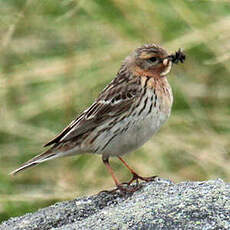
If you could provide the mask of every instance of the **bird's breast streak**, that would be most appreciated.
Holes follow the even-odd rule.
[[[147,89],[146,95],[142,99],[142,104],[141,102],[139,108],[132,117],[124,119],[121,124],[125,128],[127,127],[124,132],[119,135],[115,136],[100,153],[100,150],[97,152],[104,155],[113,156],[123,155],[136,149],[143,145],[146,142],[156,133],[169,117],[171,110],[172,100],[168,96],[164,97],[155,97],[152,89]],[[162,108],[163,104],[168,107],[168,109]],[[157,99],[157,101],[151,101],[152,95],[154,99]],[[103,138],[103,141],[107,142],[106,138]],[[146,103],[146,97],[149,98]],[[142,112],[143,106],[146,106]],[[141,115],[137,113],[141,111]],[[143,105],[145,101],[146,105]]]

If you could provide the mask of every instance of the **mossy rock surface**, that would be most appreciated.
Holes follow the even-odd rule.
[[[198,182],[183,182],[176,184],[168,180],[157,178],[156,181],[149,183],[143,183],[140,190],[131,195],[122,195],[118,193],[111,194],[103,192],[93,196],[83,197],[70,201],[62,202],[40,210],[34,213],[30,213],[20,217],[12,218],[4,222],[0,226],[1,230],[17,230],[21,229],[25,230],[46,229],[230,229],[230,221],[229,217],[230,211],[230,183],[224,183],[221,179]]]

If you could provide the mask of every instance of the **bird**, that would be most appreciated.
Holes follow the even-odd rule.
[[[49,160],[61,157],[69,156],[87,153],[100,154],[103,162],[112,177],[117,189],[125,192],[135,191],[126,187],[134,181],[138,182],[139,179],[145,181],[152,181],[156,177],[142,177],[123,160],[123,155],[133,151],[140,147],[154,135],[168,119],[170,115],[173,102],[173,97],[172,90],[168,81],[167,76],[171,70],[172,64],[183,63],[186,57],[180,48],[175,54],[169,55],[165,49],[156,44],[146,44],[137,48],[128,56],[124,60],[114,79],[105,87],[91,106],[85,110],[70,123],[61,133],[44,145],[44,147],[49,147],[46,151],[32,158],[10,173],[14,175],[24,170]],[[120,183],[111,166],[109,160],[110,157],[117,157],[132,174],[132,179],[126,183]]]

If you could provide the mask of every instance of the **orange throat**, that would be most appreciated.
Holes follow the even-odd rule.
[[[150,71],[144,70],[139,67],[137,67],[137,66],[133,68],[133,71],[132,71],[135,76],[143,77],[141,76],[150,77],[157,79],[158,79],[166,76],[161,76],[161,72],[162,72],[159,68],[159,71]]]

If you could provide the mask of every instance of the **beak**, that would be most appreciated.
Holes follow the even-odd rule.
[[[170,61],[172,61],[172,58],[169,56],[165,57],[162,61],[162,62],[164,66],[168,66]]]
[[[161,74],[159,75],[164,76],[170,72],[172,65],[171,57],[170,59],[168,56],[164,58],[162,58],[162,64],[164,65],[164,69],[162,73],[161,71]]]

